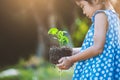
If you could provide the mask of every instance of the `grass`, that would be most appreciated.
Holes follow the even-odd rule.
[[[70,70],[63,71],[60,73],[60,70],[52,65],[48,63],[43,63],[43,64],[36,67],[37,68],[28,67],[26,68],[18,64],[18,65],[11,67],[12,68],[17,69],[18,70],[20,74],[17,76],[12,76],[4,77],[0,78],[0,80],[60,80],[60,76],[61,74],[61,80],[71,80],[72,78],[73,69],[68,69]]]

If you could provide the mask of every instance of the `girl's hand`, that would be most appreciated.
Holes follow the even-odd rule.
[[[58,62],[60,63],[56,65],[59,69],[64,70],[66,70],[70,68],[73,64],[71,60],[70,61],[70,57],[62,57]]]

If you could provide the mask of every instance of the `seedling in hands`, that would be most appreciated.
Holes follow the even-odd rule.
[[[58,61],[61,57],[70,56],[72,55],[72,50],[69,46],[68,48],[67,45],[69,42],[69,40],[67,36],[65,34],[68,32],[59,30],[56,28],[51,28],[48,32],[49,35],[52,35],[52,38],[57,40],[58,41],[60,46],[58,47],[52,46],[54,47],[50,48],[49,54],[49,58],[50,62],[54,64],[58,64]]]
[[[51,28],[48,32],[48,34],[53,36],[53,38],[58,40],[60,46],[64,46],[68,44],[69,42],[69,41],[68,37],[64,34],[68,32],[64,31],[61,31],[56,28]]]

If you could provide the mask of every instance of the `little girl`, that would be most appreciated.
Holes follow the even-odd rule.
[[[63,70],[69,69],[73,64],[73,63],[77,62],[76,65],[73,76],[73,80],[120,80],[120,23],[119,18],[115,11],[113,9],[109,1],[110,0],[75,0],[76,4],[83,9],[83,13],[92,20],[92,24],[88,32],[82,45],[81,50],[76,48],[73,48],[73,55],[69,57],[64,57],[59,60],[59,64],[56,66]]]

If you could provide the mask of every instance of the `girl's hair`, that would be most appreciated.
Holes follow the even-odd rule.
[[[105,0],[98,0],[97,3],[97,4],[105,2]],[[96,0],[85,0],[86,1],[92,4],[93,2],[94,1]]]
[[[112,1],[113,0],[98,0],[97,3],[98,4],[103,4],[107,2],[111,5],[109,5],[110,7],[109,8],[117,10],[115,11],[118,12],[120,16],[120,8],[118,7],[120,2],[120,1],[118,1],[119,3],[114,4]],[[95,0],[84,0],[90,3],[91,4],[93,4],[94,1],[97,1]],[[79,0],[78,0],[76,1],[81,1]]]
[[[110,0],[111,3],[115,10],[119,15],[120,18],[120,8],[119,7],[120,1],[118,0],[116,4],[116,2],[113,1],[115,0]]]
[[[86,1],[92,4],[92,0],[84,0]]]

